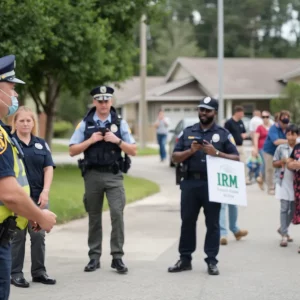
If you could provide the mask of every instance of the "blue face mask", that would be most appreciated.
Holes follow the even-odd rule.
[[[11,100],[12,104],[10,106],[6,104],[6,103],[1,100],[8,108],[8,111],[7,116],[11,116],[12,115],[18,110],[19,104],[18,100],[16,96],[10,96],[4,92],[4,91],[0,89],[4,94],[11,98]]]

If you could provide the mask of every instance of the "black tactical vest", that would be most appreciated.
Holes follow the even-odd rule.
[[[84,151],[84,158],[86,166],[110,166],[116,162],[122,161],[121,148],[117,145],[113,143],[102,141],[99,142],[97,142],[89,147]],[[100,127],[93,119],[96,109],[94,106],[87,114],[84,120],[86,123],[84,134],[84,140],[88,140],[94,132],[98,132]],[[111,123],[106,123],[106,128],[113,132],[117,137],[121,139],[120,126],[121,118],[117,114],[114,108],[111,106]],[[113,131],[118,130],[115,132]]]

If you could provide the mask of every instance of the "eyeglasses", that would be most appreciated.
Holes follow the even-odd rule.
[[[268,116],[262,116],[263,119],[268,118],[270,117]]]
[[[200,112],[204,112],[209,113],[213,111],[213,109],[209,109],[201,107],[199,109]]]
[[[98,103],[103,104],[105,103],[106,104],[109,102],[106,100],[97,100]]]

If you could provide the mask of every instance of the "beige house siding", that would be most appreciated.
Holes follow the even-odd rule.
[[[175,70],[175,72],[170,79],[172,79],[169,81],[174,81],[184,79],[191,77],[191,73],[190,73],[180,66]]]

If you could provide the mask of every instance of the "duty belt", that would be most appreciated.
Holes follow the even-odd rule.
[[[0,224],[0,246],[4,246],[10,243],[11,240],[16,233],[17,228],[16,225],[16,217],[14,216],[9,216],[4,222]]]
[[[100,172],[110,172],[114,174],[117,174],[118,173],[120,169],[118,164],[116,163],[112,164],[114,165],[106,166],[99,166],[95,165],[94,167],[94,165],[87,167],[87,169],[91,169],[96,170]]]
[[[206,173],[198,172],[188,172],[187,177],[187,179],[194,179],[203,180],[207,181],[207,175]]]

